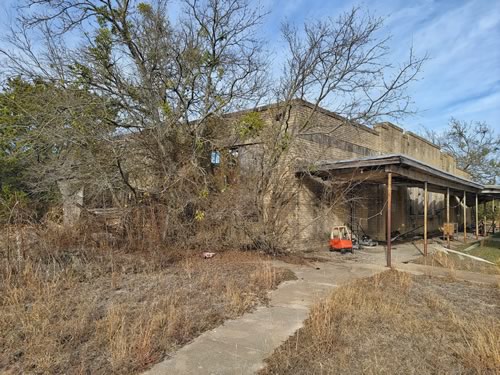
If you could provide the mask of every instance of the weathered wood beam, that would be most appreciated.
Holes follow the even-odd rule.
[[[451,181],[447,180],[421,172],[422,171],[413,170],[394,165],[389,165],[384,168],[387,173],[391,172],[395,175],[403,176],[409,179],[419,181],[427,181],[430,185],[434,185],[438,187],[447,188],[459,192],[466,191],[470,193],[475,193],[478,191],[471,189],[464,189],[464,185]]]

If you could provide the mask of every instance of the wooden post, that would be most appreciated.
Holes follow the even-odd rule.
[[[475,203],[475,213],[476,231],[476,240],[480,239],[479,238],[479,222],[478,209],[478,195],[476,192]]]
[[[463,216],[464,234],[464,243],[467,243],[467,232],[466,227],[467,221],[466,216],[467,212],[466,209],[467,205],[466,204],[466,193],[464,190],[463,199]]]
[[[450,248],[450,235],[449,231],[450,223],[450,190],[451,189],[447,188],[446,199],[446,220],[448,224],[447,241],[447,246],[449,250]]]
[[[483,226],[483,237],[486,237],[487,231],[487,223],[486,225],[487,218],[486,213],[487,203],[485,200],[483,203],[483,215],[484,213],[483,221],[484,225]]]
[[[387,246],[386,253],[387,267],[392,267],[391,256],[391,224],[392,220],[391,216],[392,212],[392,174],[393,173],[389,172],[387,178],[388,176],[387,187],[387,203],[386,226]]]
[[[493,217],[492,218],[492,233],[494,236],[495,232],[495,228],[496,210],[496,204],[495,199],[493,199],[492,206]]]
[[[427,256],[428,252],[427,235],[427,225],[428,205],[428,184],[426,181],[424,184],[424,256]]]

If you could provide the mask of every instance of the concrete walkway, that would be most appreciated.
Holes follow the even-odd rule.
[[[352,255],[341,255],[337,253],[321,252],[312,255],[325,260],[310,266],[299,266],[274,261],[276,266],[289,267],[296,275],[298,280],[286,282],[270,293],[270,305],[261,307],[235,320],[227,321],[222,325],[197,337],[194,341],[178,350],[173,357],[157,364],[145,374],[150,375],[185,374],[253,374],[264,366],[264,361],[277,347],[302,326],[309,313],[310,306],[321,298],[326,296],[336,286],[385,271],[385,249],[381,246],[356,252]],[[451,272],[447,269],[416,264],[404,264],[420,255],[421,249],[412,244],[401,244],[396,247],[397,251],[393,252],[393,268],[418,275],[422,274],[443,277],[452,277],[456,279],[475,282],[497,284],[500,279],[496,276],[457,270]]]
[[[235,320],[226,321],[222,326],[202,334],[191,343],[178,350],[173,357],[157,364],[145,374],[151,375],[196,374],[253,374],[264,366],[264,360],[277,347],[302,326],[309,313],[309,307],[320,298],[326,296],[332,288],[355,279],[367,277],[386,270],[383,266],[349,263],[337,264],[329,263],[319,263],[314,266],[298,266],[287,264],[277,264],[291,269],[299,279],[286,282],[270,293],[270,307],[264,306]]]

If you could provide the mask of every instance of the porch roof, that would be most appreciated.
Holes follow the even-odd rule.
[[[405,155],[399,154],[388,154],[363,158],[334,161],[320,161],[310,166],[299,169],[297,174],[310,174],[321,178],[325,180],[334,178],[338,180],[352,180],[369,183],[385,183],[387,179],[387,173],[392,173],[394,185],[405,185],[411,187],[422,187],[426,181],[430,191],[444,192],[449,188],[451,192],[457,195],[462,195],[464,191],[470,194],[480,194],[484,200],[490,198],[492,193],[500,193],[500,189],[485,190],[485,186],[476,182],[457,176]]]

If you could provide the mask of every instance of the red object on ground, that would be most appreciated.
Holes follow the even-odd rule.
[[[343,252],[348,251],[353,252],[353,246],[351,234],[346,226],[334,226],[331,231],[330,242],[329,240],[330,251],[339,251]]]

